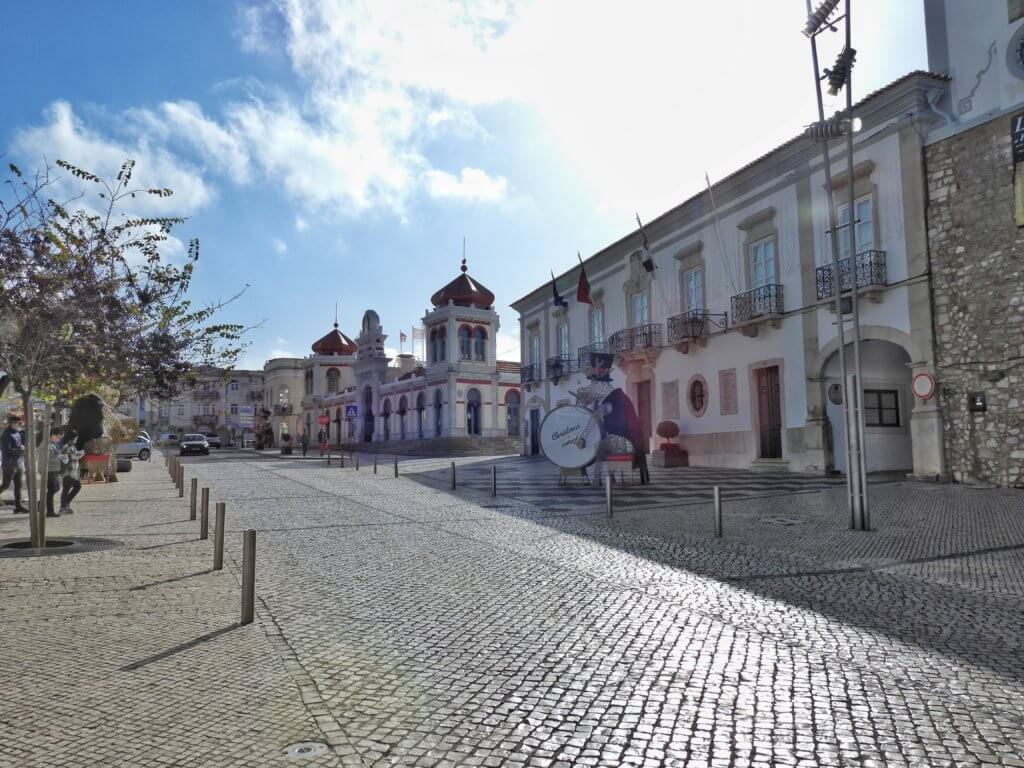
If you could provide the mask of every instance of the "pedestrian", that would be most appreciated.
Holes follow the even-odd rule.
[[[327,445],[327,438],[325,433],[322,428],[318,433],[318,442],[321,456],[325,456]]]
[[[301,447],[302,451],[302,456],[306,458],[309,442],[309,437],[308,432],[304,430],[301,435],[300,440]]]
[[[46,489],[47,496],[46,501],[46,517],[59,517],[60,513],[55,510],[54,501],[56,495],[61,489],[62,468],[61,455],[61,439],[63,435],[63,427],[51,427],[49,448],[47,454]]]
[[[65,434],[61,446],[62,476],[62,489],[60,505],[60,514],[73,514],[74,510],[70,506],[71,502],[81,490],[80,469],[80,460],[85,454],[84,450],[79,450],[77,444],[78,436],[76,430],[68,430]]]
[[[0,457],[2,457],[2,482],[0,482],[0,496],[13,482],[14,496],[14,513],[27,513],[28,509],[22,505],[22,486],[24,479],[24,463],[25,447],[22,429],[22,420],[20,416],[12,414],[7,417],[7,426],[0,435]]]

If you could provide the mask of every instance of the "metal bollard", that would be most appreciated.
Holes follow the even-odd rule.
[[[200,539],[203,540],[208,539],[208,508],[204,508],[201,512],[200,519]]]
[[[398,472],[398,460],[397,456],[394,457],[394,477],[397,478],[399,473]]]
[[[377,470],[378,458],[376,453],[374,453],[373,456],[373,473],[377,475]]]
[[[340,468],[344,469],[345,467],[345,458],[344,453],[340,453],[339,456],[339,464]]]
[[[178,472],[177,483],[179,499],[184,497],[184,465],[179,465]]]
[[[225,524],[225,514],[226,506],[225,502],[220,502],[216,503],[215,516],[214,555],[213,566],[213,570],[221,570],[223,566],[224,534]]]
[[[331,464],[331,455],[329,451],[326,456],[327,464],[328,468]]]
[[[491,496],[496,498],[497,492],[497,466],[492,464],[491,481]]]
[[[722,513],[721,493],[719,486],[714,486],[713,491],[714,519],[714,527],[715,537],[721,538],[723,536]]]
[[[200,509],[202,514],[207,515],[209,511],[210,487],[203,487],[201,491]],[[194,516],[189,519],[196,520]]]
[[[255,580],[256,530],[247,528],[244,532],[243,542],[242,589],[241,624],[244,625],[253,623],[254,614]]]
[[[190,500],[189,504],[190,514],[190,520],[196,520],[197,504],[198,478],[192,478],[190,484]]]
[[[451,489],[456,489],[456,464],[452,460],[451,465],[450,474],[451,472],[450,483]]]
[[[612,484],[611,472],[606,472],[605,477],[605,488],[606,506],[607,514],[609,518],[613,517],[613,507]]]

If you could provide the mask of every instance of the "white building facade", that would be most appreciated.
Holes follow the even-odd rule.
[[[806,472],[845,471],[842,408],[829,398],[841,399],[831,241],[820,143],[797,137],[714,185],[714,208],[708,191],[698,194],[645,226],[649,252],[637,230],[584,261],[594,306],[575,301],[578,267],[555,281],[569,307],[555,307],[549,282],[511,305],[520,313],[524,410],[523,454],[539,453],[539,425],[551,408],[575,402],[572,393],[584,384],[591,350],[615,353],[614,380],[633,400],[652,450],[659,446],[654,432],[660,422],[674,422],[691,465],[768,468]],[[841,237],[841,272],[848,285],[850,251],[857,260],[868,471],[898,470],[929,477],[943,474],[939,413],[934,399],[920,400],[911,395],[911,378],[918,372],[935,373],[925,219],[921,126],[935,122],[928,94],[946,84],[943,78],[917,71],[872,94],[856,108],[866,127],[856,136],[853,179],[847,177],[843,141],[833,146],[832,171],[838,222],[848,221],[847,189],[854,184],[856,231],[854,248]],[[852,344],[846,344],[852,367]]]
[[[374,309],[365,311],[358,337],[352,341],[335,329],[339,338],[321,339],[314,347],[314,355],[306,359],[306,394],[303,404],[305,421],[314,436],[319,432],[318,416],[326,416],[331,443],[429,441],[439,445],[453,437],[480,441],[512,438],[517,445],[521,419],[518,363],[497,360],[496,346],[499,318],[493,307],[494,294],[469,277],[464,260],[460,275],[431,297],[433,308],[426,311],[423,322],[428,358],[421,362],[410,354],[400,354],[393,360],[384,353],[387,336]]]

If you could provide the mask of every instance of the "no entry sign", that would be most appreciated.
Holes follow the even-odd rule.
[[[317,417],[318,424],[322,426],[326,426],[329,422],[329,418],[326,414],[322,414]]]

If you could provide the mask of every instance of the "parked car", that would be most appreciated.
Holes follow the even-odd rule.
[[[196,433],[197,434],[186,434],[181,440],[179,446],[179,455],[184,455],[192,453],[199,453],[205,455],[209,455],[210,449],[209,443],[204,435]]]
[[[117,444],[116,452],[117,458],[137,458],[143,461],[147,461],[150,459],[152,447],[150,441],[144,438],[140,435],[132,441]]]
[[[143,437],[148,441],[152,443],[152,439],[148,431],[144,430],[139,430],[138,436]]]
[[[221,448],[222,446],[221,439],[219,435],[214,433],[206,433],[205,436],[210,447],[213,448]]]
[[[161,433],[158,437],[158,443],[165,445],[176,445],[179,441],[179,436],[175,433]]]

